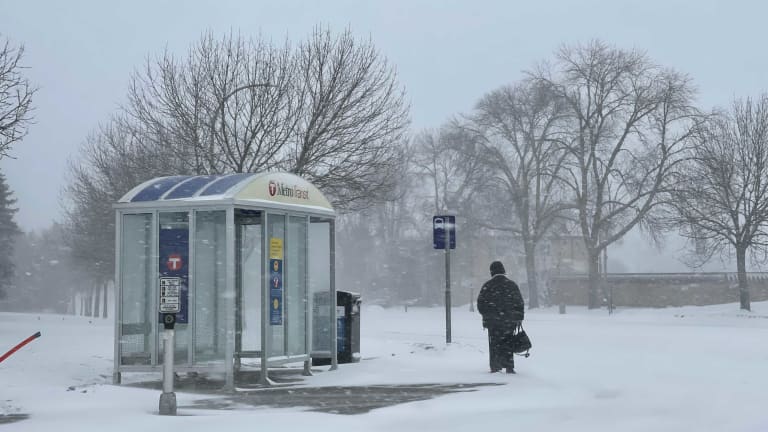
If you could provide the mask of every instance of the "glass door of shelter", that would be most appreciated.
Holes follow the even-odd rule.
[[[235,350],[237,359],[258,357],[262,348],[261,337],[262,307],[262,285],[264,280],[263,257],[262,213],[258,211],[237,209],[235,213],[236,237],[236,327]]]

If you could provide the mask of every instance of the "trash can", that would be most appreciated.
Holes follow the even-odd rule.
[[[337,358],[339,363],[359,362],[360,358],[360,310],[361,298],[360,294],[344,291],[336,291]],[[313,296],[313,332],[311,358],[314,366],[331,364],[331,359],[329,342],[330,340],[330,322],[328,302],[329,292],[319,292]]]
[[[360,362],[360,310],[361,298],[360,294],[344,291],[337,291],[337,340],[338,362],[343,363]]]

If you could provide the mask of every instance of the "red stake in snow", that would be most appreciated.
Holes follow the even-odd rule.
[[[42,333],[38,332],[21,342],[0,357],[0,363],[4,361],[5,359],[9,357],[21,348],[33,340],[40,337]]]

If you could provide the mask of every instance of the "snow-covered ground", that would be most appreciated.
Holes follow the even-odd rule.
[[[531,358],[517,358],[517,375],[488,374],[486,337],[477,314],[463,307],[453,309],[453,345],[444,344],[444,311],[440,308],[385,309],[367,306],[362,312],[362,363],[341,366],[337,372],[320,372],[302,382],[306,386],[436,383],[500,383],[504,384],[377,409],[357,416],[309,412],[301,408],[242,407],[218,411],[181,408],[178,417],[157,416],[159,391],[111,385],[113,342],[112,322],[71,316],[20,314],[0,314],[0,354],[39,329],[44,334],[0,365],[0,414],[28,413],[29,419],[0,425],[4,431],[220,431],[237,430],[338,432],[346,430],[407,431],[523,430],[534,431],[768,431],[768,303],[754,303],[752,312],[741,312],[736,305],[649,310],[620,310],[611,317],[605,312],[570,307],[564,316],[551,309],[528,312],[525,326],[534,344]],[[178,393],[179,406],[188,406],[196,399],[211,398],[207,395]]]

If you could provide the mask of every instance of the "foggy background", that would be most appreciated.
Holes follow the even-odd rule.
[[[733,98],[756,95],[765,89],[766,66],[764,18],[768,7],[761,2],[707,1],[573,1],[527,3],[499,1],[411,1],[245,2],[226,1],[206,2],[135,1],[117,2],[0,2],[0,32],[14,43],[25,45],[25,74],[39,89],[34,99],[35,119],[27,137],[12,150],[13,159],[3,159],[0,165],[18,202],[16,220],[23,231],[40,233],[62,219],[62,190],[67,181],[67,161],[75,158],[87,135],[124,104],[130,74],[165,49],[180,56],[207,30],[217,39],[229,33],[300,42],[319,24],[339,33],[348,27],[355,37],[368,38],[395,68],[410,105],[411,126],[407,134],[414,136],[425,129],[437,128],[455,116],[470,111],[485,93],[523,78],[523,71],[548,58],[564,43],[584,43],[596,38],[623,49],[641,48],[655,62],[690,75],[699,92],[695,103],[704,110],[729,105]],[[375,244],[357,241],[350,231],[339,232],[341,268],[339,288],[357,290],[386,302],[394,295],[398,302],[425,295],[407,292],[414,278],[425,279],[417,284],[436,286],[430,302],[440,302],[442,254],[431,249],[431,220],[425,217],[419,242],[399,246],[410,251],[403,260],[423,259],[423,273],[416,275],[406,263],[387,262],[384,257],[377,257]],[[671,234],[662,250],[654,247],[635,229],[620,242],[608,248],[608,270],[614,272],[686,272],[690,269],[679,260],[683,241]],[[52,285],[77,287],[85,279],[66,269],[67,251],[51,251],[47,239],[35,237],[17,250],[17,273],[33,278],[40,265],[60,269],[31,284],[44,290]],[[483,282],[476,273],[459,274],[456,279],[467,302],[467,291]],[[372,262],[394,267],[367,270],[351,261],[362,253],[369,254]],[[710,271],[734,271],[732,263],[715,259],[703,269]],[[72,292],[61,292],[61,303],[72,309]],[[385,285],[396,294],[385,294],[370,287]],[[472,255],[472,250],[457,251],[457,260]],[[369,215],[362,214],[355,223],[364,225]],[[459,226],[460,246],[466,227]],[[525,269],[511,269],[519,276]]]

